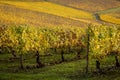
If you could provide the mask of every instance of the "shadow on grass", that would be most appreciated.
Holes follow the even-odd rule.
[[[108,71],[106,71],[103,73],[102,74],[97,72],[90,72],[87,74],[85,74],[85,71],[80,71],[73,73],[69,74],[68,78],[70,78],[72,80],[120,80],[120,68],[115,68],[117,69],[112,69]]]

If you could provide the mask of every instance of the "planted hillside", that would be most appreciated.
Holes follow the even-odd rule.
[[[119,14],[120,10],[119,6],[120,2],[119,0],[1,0],[0,3],[0,80],[120,80],[120,27],[119,22],[120,16]]]
[[[61,56],[61,61],[64,61],[64,53],[70,53],[70,51],[73,51],[80,52],[78,51],[84,47],[84,45],[81,39],[82,39],[82,35],[84,34],[81,28],[75,28],[69,27],[71,28],[53,27],[44,27],[38,28],[38,29],[34,27],[22,26],[14,26],[12,27],[8,27],[4,30],[6,31],[1,32],[1,40],[0,38],[1,45],[0,45],[2,53],[6,53],[8,52],[12,54],[13,56],[14,57],[18,55],[19,55],[20,59],[21,68],[23,68],[22,56],[25,54],[33,53],[37,56],[36,59],[37,62],[40,67],[41,63],[39,59],[39,55],[46,55],[47,53],[51,54],[56,53],[56,54],[60,52]],[[2,30],[2,27],[1,28]]]
[[[120,7],[115,7],[117,8],[112,8],[107,10],[98,12],[99,15],[101,20],[115,24],[120,24],[120,16],[119,18],[120,14],[119,15],[120,11]]]
[[[11,63],[9,63],[4,69],[1,65],[2,72],[3,71],[9,70],[11,73],[11,70],[17,72],[22,69],[25,70],[32,70],[36,68],[46,67],[51,65],[62,64],[73,61],[82,61],[80,60],[84,61],[76,64],[77,65],[78,64],[82,66],[80,70],[84,70],[86,65],[87,72],[94,74],[94,73],[98,73],[102,74],[108,72],[108,70],[114,70],[119,69],[120,65],[119,61],[120,47],[119,41],[120,35],[119,26],[107,26],[103,25],[99,26],[89,26],[87,30],[82,29],[79,27],[52,27],[39,27],[39,28],[22,25],[20,26],[5,26],[0,27],[1,32],[0,33],[0,43],[1,59],[0,59],[3,65],[5,64],[2,62],[10,62],[12,61],[12,65],[10,65]],[[86,55],[86,49],[87,51],[87,58]],[[87,62],[86,64],[85,60],[86,58]],[[3,57],[1,56],[4,55]]]
[[[88,28],[89,30],[88,29],[89,39],[90,37],[89,41],[89,45],[90,51],[89,49],[90,53],[89,54],[91,57],[96,59],[96,69],[100,70],[98,71],[101,72],[101,68],[100,63],[103,61],[101,60],[109,56],[110,55],[114,56],[116,58],[114,58],[116,67],[119,67],[120,65],[119,66],[119,61],[118,57],[120,56],[120,30],[119,26],[106,26],[102,25],[104,26],[99,26],[97,27],[93,26],[92,28],[92,26]]]
[[[23,66],[22,57],[24,54],[28,54],[28,55],[32,53],[36,55],[36,60],[38,65],[40,66],[41,64],[40,60],[40,55],[47,55],[58,54],[58,52],[61,56],[61,61],[63,62],[65,61],[64,54],[69,53],[77,53],[77,57],[79,57],[82,50],[84,50],[86,47],[87,49],[86,44],[87,36],[85,36],[85,32],[81,28],[77,27],[69,27],[65,28],[59,27],[41,27],[37,29],[36,27],[20,26],[15,26],[11,27],[7,27],[3,29],[1,26],[1,30],[2,30],[0,39],[1,45],[0,44],[2,54],[5,53],[10,53],[15,57],[18,55],[20,58],[21,69]],[[119,38],[120,36],[119,27],[113,26],[103,26],[93,27],[91,26],[88,30],[89,38],[90,38],[88,42],[90,47],[89,54],[98,61],[108,55],[113,54],[117,56],[119,55],[120,49]]]
[[[95,22],[95,18],[93,14],[89,12],[81,10],[79,10],[72,8],[64,6],[57,4],[56,4],[49,2],[45,1],[37,2],[27,2],[13,1],[1,1],[2,4],[6,4],[16,6],[16,7],[30,10],[34,11],[41,12],[54,15],[57,16],[58,16],[70,19],[77,20],[83,22],[88,23],[88,24],[92,22],[95,24],[99,24],[96,20]]]
[[[95,13],[96,12],[105,10],[117,7],[119,7],[120,2],[118,1],[120,0],[73,0],[75,1],[71,0],[46,0],[48,1],[63,5],[71,7],[76,9],[80,9],[81,11],[81,9],[87,11]]]
[[[100,17],[101,19],[107,22],[113,23],[116,24],[120,24],[120,20],[119,15],[118,13],[108,13],[106,14],[101,14]]]

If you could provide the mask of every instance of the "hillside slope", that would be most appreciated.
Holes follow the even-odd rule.
[[[1,17],[0,22],[0,24],[26,24],[36,26],[65,26],[63,27],[73,26],[84,27],[86,24],[82,22],[74,20],[61,17],[49,14],[36,11],[34,11],[26,9],[19,8],[11,5],[3,4],[1,2],[0,7],[0,19]]]
[[[46,0],[48,1],[56,3],[63,5],[64,5],[75,8],[85,10],[91,12],[96,12],[108,9],[120,6],[120,1],[118,0]]]
[[[53,3],[42,1],[44,2],[27,2],[13,1],[1,1],[2,4],[6,4],[13,5],[17,7],[30,10],[34,11],[41,12],[49,14],[51,14],[62,17],[71,19],[76,20],[87,23],[90,24],[88,23],[93,23],[94,24],[95,23],[96,25],[97,21],[96,23],[95,18],[93,14],[91,13],[80,10],[75,9],[67,7],[60,5],[58,5]]]

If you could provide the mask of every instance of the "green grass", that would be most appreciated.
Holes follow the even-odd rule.
[[[120,78],[119,76],[120,72],[120,71],[115,70],[107,72],[105,72],[107,73],[103,75],[95,74],[89,74],[88,76],[86,75],[85,74],[83,70],[85,66],[83,65],[85,65],[85,61],[84,60],[80,60],[80,61],[65,63],[59,64],[60,65],[50,66],[40,69],[36,69],[23,71],[15,72],[0,72],[0,80],[97,80],[95,79],[104,80],[119,80]]]
[[[117,69],[113,69],[109,71],[106,71],[105,74],[92,73],[91,71],[95,71],[95,61],[94,59],[90,59],[90,63],[89,68],[90,72],[87,76],[85,73],[85,67],[86,63],[85,59],[82,59],[80,60],[68,62],[64,62],[60,64],[58,64],[51,66],[46,66],[42,68],[36,69],[26,69],[24,70],[18,69],[18,61],[12,62],[8,62],[10,61],[2,62],[1,60],[0,71],[0,80],[98,80],[96,79],[101,80],[119,80],[120,78],[119,76],[120,72],[119,68]],[[114,64],[114,57],[112,56],[110,56],[102,60],[101,65],[102,63],[102,68],[114,65],[113,62]],[[48,60],[50,60],[50,57],[53,59],[56,58],[58,61],[59,57],[59,56],[54,55],[54,58],[53,57],[50,56],[45,57],[47,58],[42,59],[42,61],[47,60],[44,62],[52,62]],[[0,58],[5,59],[9,59],[6,57],[10,56],[8,57],[12,56],[8,54],[0,54]],[[30,64],[29,65],[35,64],[34,61],[33,57],[30,61],[26,61],[25,65],[26,64]],[[71,55],[68,55],[70,56],[66,59],[70,58]],[[67,54],[66,56],[68,56]]]
[[[11,80],[69,80],[71,79],[67,78],[69,74],[69,73],[73,73],[76,69],[79,69],[75,67],[79,67],[74,63],[67,63],[69,64],[61,63],[63,64],[52,66],[51,66],[40,69],[29,70],[24,72],[25,71],[14,73],[10,74],[12,73],[7,72],[7,74],[3,72],[1,73],[3,74],[0,74],[1,75],[1,79],[9,80],[13,79]]]

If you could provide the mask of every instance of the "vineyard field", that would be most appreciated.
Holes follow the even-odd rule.
[[[0,3],[0,80],[120,80],[120,0],[1,0]]]

